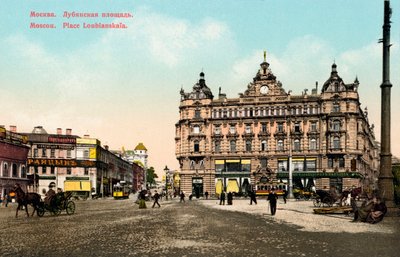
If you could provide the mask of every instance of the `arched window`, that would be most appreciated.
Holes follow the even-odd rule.
[[[27,167],[23,166],[21,168],[21,178],[26,178],[26,174],[27,176],[26,172],[26,168]]]
[[[3,177],[8,177],[9,176],[8,165],[9,164],[5,163],[3,165]]]
[[[261,143],[261,151],[266,151],[267,149],[267,141],[265,140],[264,139]]]
[[[333,140],[333,149],[340,149],[340,138],[338,137],[334,137]]]
[[[317,140],[314,138],[313,137],[310,141],[309,149],[312,150],[316,150],[317,148]]]
[[[18,173],[17,164],[12,164],[12,177],[18,177]]]
[[[236,152],[236,141],[232,140],[231,142],[230,140],[230,151],[232,152]]]
[[[199,152],[199,141],[195,140],[197,141],[194,141],[194,152]]]
[[[294,142],[294,151],[300,151],[300,140],[299,139],[295,139]]]
[[[247,152],[251,152],[252,148],[252,144],[251,140],[246,140],[246,150]]]
[[[284,145],[283,140],[278,140],[277,145],[277,150],[279,151],[283,151],[284,149]]]

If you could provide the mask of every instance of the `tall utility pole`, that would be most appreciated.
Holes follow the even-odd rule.
[[[384,5],[384,13],[383,36],[381,41],[383,44],[383,59],[382,74],[381,95],[381,142],[380,165],[380,172],[378,180],[378,183],[380,195],[385,201],[388,208],[388,213],[393,215],[395,214],[394,191],[392,168],[391,139],[391,102],[390,104],[391,96],[391,89],[392,85],[390,82],[390,26],[391,9],[389,0],[385,0]]]

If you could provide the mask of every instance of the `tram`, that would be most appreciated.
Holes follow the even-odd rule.
[[[273,183],[267,182],[269,183],[260,183],[256,185],[256,195],[259,196],[268,196],[272,188],[276,189],[275,190],[275,193],[279,196],[281,196],[285,194],[285,190],[288,191],[287,184],[282,182]]]
[[[114,199],[125,199],[129,198],[129,193],[130,195],[131,190],[130,186],[123,183],[117,183],[113,188],[113,195]]]

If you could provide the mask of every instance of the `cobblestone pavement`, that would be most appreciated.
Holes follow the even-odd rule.
[[[326,256],[397,256],[400,250],[399,237],[400,233],[398,229],[393,233],[339,233],[302,231],[299,226],[274,221],[270,216],[211,208],[200,201],[188,201],[181,203],[175,200],[161,202],[161,208],[151,208],[151,202],[147,203],[147,209],[139,209],[132,199],[126,200],[101,199],[97,200],[76,201],[76,214],[69,216],[64,212],[58,216],[52,216],[47,213],[41,218],[36,216],[27,218],[24,212],[20,212],[19,217],[15,218],[15,205],[7,208],[0,207],[0,257],[33,256],[183,256]],[[388,220],[396,226],[399,220]],[[300,214],[294,214],[293,220]]]

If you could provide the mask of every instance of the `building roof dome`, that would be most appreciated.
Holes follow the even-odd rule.
[[[134,150],[142,150],[147,151],[147,149],[143,144],[141,141],[135,148]]]

